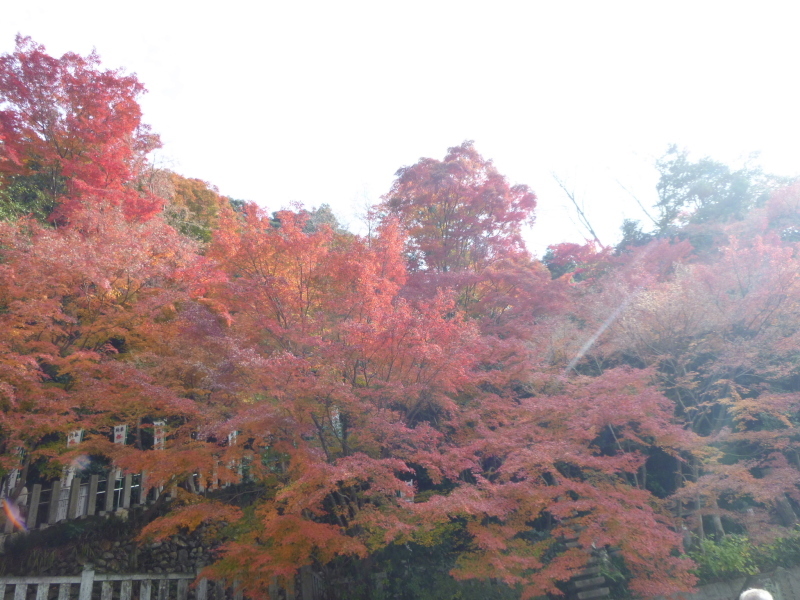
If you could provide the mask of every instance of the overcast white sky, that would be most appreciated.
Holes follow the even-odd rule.
[[[696,158],[706,156],[737,165],[756,151],[765,170],[788,176],[800,173],[800,128],[798,7],[796,3],[670,2],[499,2],[373,1],[273,2],[142,0],[135,2],[39,0],[5,4],[0,12],[0,52],[12,51],[16,32],[31,36],[53,55],[97,49],[105,66],[135,72],[150,91],[142,100],[145,117],[165,143],[158,160],[182,174],[207,180],[232,197],[256,201],[274,210],[296,200],[310,207],[328,202],[355,230],[358,210],[389,190],[395,170],[424,156],[443,158],[447,148],[468,139],[514,183],[528,183],[539,195],[537,223],[527,237],[538,254],[550,243],[585,239],[550,173],[554,172],[571,183],[605,244],[615,243],[622,219],[642,217],[634,201],[618,186],[617,179],[649,205],[656,201],[654,162],[672,142],[689,149]]]

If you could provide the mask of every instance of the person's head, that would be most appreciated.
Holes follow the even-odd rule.
[[[749,589],[740,594],[739,600],[773,600],[773,597],[770,592],[762,589]]]

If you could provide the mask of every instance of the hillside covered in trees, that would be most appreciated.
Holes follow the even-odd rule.
[[[560,585],[586,566],[588,548],[619,550],[610,566],[630,593],[645,597],[692,588],[701,558],[725,547],[790,547],[800,511],[800,245],[800,186],[753,170],[734,171],[707,158],[696,162],[673,148],[657,165],[661,175],[651,231],[626,221],[619,246],[560,244],[538,260],[525,249],[522,230],[534,222],[537,198],[526,185],[512,185],[469,141],[449,149],[442,160],[426,158],[398,170],[395,182],[370,213],[368,233],[358,236],[341,227],[327,207],[275,211],[222,196],[212,185],[152,166],[147,157],[160,141],[142,122],[138,99],[144,88],[135,76],[104,69],[96,55],[52,57],[29,38],[19,38],[16,52],[0,57],[0,447],[6,494],[13,503],[27,482],[59,478],[65,466],[147,471],[147,486],[178,488],[177,498],[141,534],[143,541],[215,521],[228,524],[215,573],[240,578],[246,589],[265,594],[274,577],[288,578],[310,563],[334,577],[366,578],[378,567],[395,575],[396,593],[431,598],[452,579],[501,581],[510,597],[561,593]],[[130,443],[114,444],[113,427],[127,424]],[[78,430],[83,441],[67,446],[68,436]],[[423,583],[412,573],[431,564]]]

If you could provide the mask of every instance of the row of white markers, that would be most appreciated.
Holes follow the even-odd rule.
[[[166,433],[165,421],[153,421],[154,434],[153,450],[161,450],[165,449]],[[14,468],[10,471],[2,488],[2,497],[6,498],[10,496],[18,483],[19,475],[19,469]],[[122,445],[126,444],[128,428],[127,424],[113,426],[113,443]],[[67,447],[71,448],[77,445],[82,441],[84,430],[78,429],[69,433],[67,437]],[[68,488],[76,472],[76,467],[72,466],[64,468],[64,475],[61,483]],[[234,445],[238,435],[238,431],[233,431],[228,436],[228,445]],[[18,452],[21,458],[24,450],[20,447]]]
[[[166,434],[164,421],[157,421],[153,423],[154,431],[154,449],[159,450],[163,450],[165,446]],[[125,445],[127,437],[127,424],[114,426],[113,431],[113,443]],[[79,444],[82,440],[84,429],[80,429],[72,431],[68,434],[67,443],[67,447],[71,447]]]

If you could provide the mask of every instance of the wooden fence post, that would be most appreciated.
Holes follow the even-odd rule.
[[[313,590],[313,574],[310,566],[301,566],[300,570],[301,596],[303,600],[315,600]]]
[[[96,514],[96,504],[99,482],[99,474],[95,474],[90,476],[87,503],[87,515],[91,516]]]
[[[279,593],[279,587],[277,577],[272,577],[268,590],[270,598],[277,598]]]
[[[196,600],[208,600],[208,596],[207,591],[208,587],[208,583],[207,579],[203,578],[197,583],[196,588]],[[196,570],[198,577],[204,566],[204,565],[198,564]]]
[[[139,492],[138,503],[141,505],[146,505],[147,499],[147,494],[145,484],[146,486],[146,471],[143,470],[140,475]]]
[[[188,580],[184,579],[180,579],[177,583],[177,600],[187,600],[188,596]]]
[[[60,501],[61,483],[59,479],[53,482],[51,490],[50,501],[48,508],[48,524],[54,524],[57,522],[58,512]]]
[[[168,600],[169,583],[169,579],[163,579],[159,580],[158,591],[158,597],[157,595],[158,600]]]
[[[132,474],[128,473],[124,478],[123,485],[122,509],[128,509],[130,506],[131,496]]]
[[[15,587],[14,600],[26,600],[28,584],[22,583],[17,583]]]
[[[91,600],[95,573],[91,565],[87,563],[84,566],[81,576],[80,586],[78,600]]]
[[[131,600],[132,596],[132,580],[125,580],[121,582],[120,591],[120,600]]]
[[[111,581],[103,581],[101,585],[101,591],[100,600],[112,600],[113,589]]]
[[[74,520],[79,516],[78,514],[81,482],[77,477],[73,477],[71,484],[69,496],[69,501],[67,515],[67,520]]]
[[[114,496],[116,484],[116,478],[117,470],[112,468],[108,472],[106,482],[106,494],[104,510],[107,515],[109,515],[113,512],[114,506]]]
[[[42,488],[41,484],[34,484],[32,488],[32,493],[27,518],[27,526],[30,531],[35,528],[37,523],[39,506],[41,497],[41,492]]]

